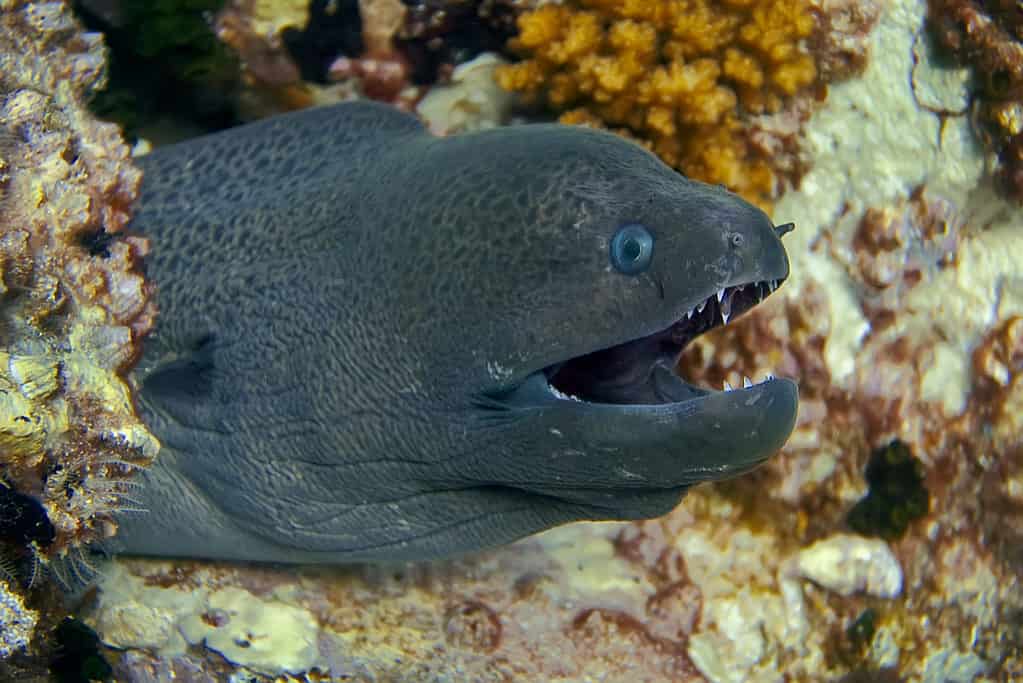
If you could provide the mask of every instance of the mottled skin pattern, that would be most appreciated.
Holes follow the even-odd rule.
[[[141,159],[146,178],[133,227],[154,240],[148,271],[159,285],[160,320],[140,367],[141,409],[164,447],[141,495],[149,513],[123,516],[112,548],[117,552],[280,562],[329,562],[424,559],[492,547],[571,520],[647,518],[669,512],[692,484],[745,471],[777,450],[791,432],[797,403],[794,384],[780,379],[750,389],[661,405],[611,405],[562,400],[551,394],[539,369],[664,329],[720,286],[787,275],[787,259],[766,215],[733,195],[683,178],[639,147],[604,132],[554,125],[512,127],[441,140],[430,135],[412,118],[380,105],[362,103],[308,110],[166,148]],[[641,275],[624,276],[609,265],[608,241],[623,221],[643,223],[657,237],[653,264]],[[730,230],[746,235],[741,249],[725,239]]]

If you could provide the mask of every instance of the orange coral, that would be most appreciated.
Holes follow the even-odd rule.
[[[545,5],[519,16],[519,34],[509,45],[528,58],[498,70],[498,81],[503,88],[521,93],[529,101],[563,111],[561,122],[608,126],[641,140],[668,163],[694,177],[725,185],[764,206],[777,190],[768,159],[752,150],[744,133],[743,115],[778,112],[785,100],[812,85],[818,77],[814,60],[801,44],[819,26],[809,0],[575,0],[557,5]]]

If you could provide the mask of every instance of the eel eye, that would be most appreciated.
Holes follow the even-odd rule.
[[[735,248],[740,248],[744,245],[745,239],[743,234],[737,232],[731,234],[729,238],[730,244]]]
[[[654,242],[654,238],[647,228],[639,224],[632,224],[623,225],[615,234],[610,243],[610,259],[612,264],[619,272],[629,275],[635,275],[645,270],[651,264]]]

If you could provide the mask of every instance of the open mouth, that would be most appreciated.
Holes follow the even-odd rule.
[[[681,402],[709,394],[710,390],[688,384],[673,371],[679,356],[688,343],[704,332],[726,324],[763,301],[782,283],[783,279],[754,282],[723,288],[699,303],[668,328],[654,334],[568,360],[544,369],[550,390],[559,399],[623,405],[659,404]],[[752,383],[744,379],[744,386],[749,387]],[[769,375],[765,381],[773,381]]]

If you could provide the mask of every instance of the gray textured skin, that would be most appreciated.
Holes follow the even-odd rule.
[[[122,516],[114,552],[281,562],[334,562],[436,558],[496,545],[574,520],[650,518],[670,511],[690,485],[746,471],[780,448],[795,424],[796,386],[786,379],[663,405],[613,405],[557,399],[537,371],[548,365],[663,330],[721,286],[787,276],[785,252],[764,213],[723,190],[686,180],[639,147],[604,132],[552,125],[507,128],[444,139],[432,137],[407,115],[373,104],[347,104],[286,115],[157,151],[141,160],[146,175],[133,227],[154,240],[147,269],[159,286],[160,319],[137,374],[143,413],[164,447],[141,492],[148,514]],[[642,222],[657,236],[653,263],[643,275],[623,276],[608,263],[608,239],[623,222]],[[736,231],[747,237],[740,249],[727,240]]]

